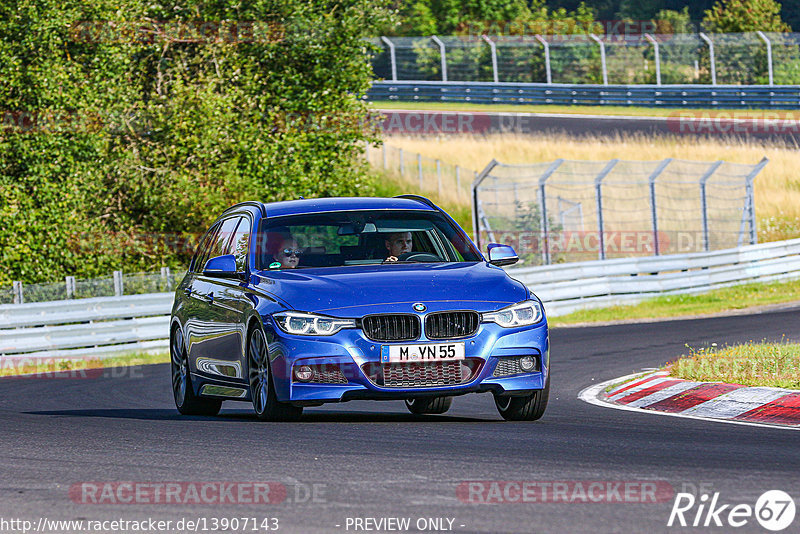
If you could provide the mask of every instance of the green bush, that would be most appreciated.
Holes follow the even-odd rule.
[[[361,195],[371,187],[359,156],[365,142],[377,140],[366,124],[367,108],[359,97],[367,91],[372,76],[364,38],[386,25],[390,15],[386,1],[350,0],[333,4],[319,0],[271,0],[255,2],[105,0],[89,3],[78,0],[13,0],[0,5],[0,109],[3,113],[0,145],[0,285],[16,279],[27,283],[63,279],[63,275],[94,276],[115,270],[144,271],[184,264],[191,247],[176,250],[157,236],[200,233],[226,207],[244,199],[279,200],[308,196]],[[197,20],[220,24],[199,29]]]

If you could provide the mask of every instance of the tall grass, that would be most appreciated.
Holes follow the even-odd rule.
[[[709,161],[724,160],[736,163],[755,164],[766,156],[771,161],[755,180],[756,213],[759,220],[759,241],[770,241],[800,236],[800,163],[800,154],[796,146],[772,146],[753,141],[730,139],[677,137],[673,136],[651,137],[640,135],[619,135],[615,137],[579,137],[546,134],[536,135],[499,134],[490,136],[460,136],[422,137],[390,136],[384,141],[390,145],[472,169],[480,170],[492,159],[511,164],[552,161],[558,158],[599,161],[616,158],[632,160],[659,160],[672,157],[686,160]],[[462,202],[469,203],[468,196]]]

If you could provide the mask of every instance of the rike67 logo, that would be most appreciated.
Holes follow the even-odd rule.
[[[796,512],[794,499],[785,492],[780,490],[771,490],[762,494],[756,501],[755,506],[746,503],[734,504],[720,504],[718,491],[711,496],[704,494],[697,498],[692,493],[678,493],[672,507],[667,526],[695,527],[726,526],[737,528],[747,525],[754,518],[762,528],[772,531],[782,531],[792,524]]]

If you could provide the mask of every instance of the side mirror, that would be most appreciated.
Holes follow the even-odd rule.
[[[496,266],[502,266],[513,265],[519,261],[517,254],[511,246],[500,244],[492,243],[487,246],[489,263]]]
[[[236,261],[234,255],[222,255],[209,259],[206,263],[203,270],[203,274],[207,276],[223,278],[239,278],[241,274],[236,271]]]

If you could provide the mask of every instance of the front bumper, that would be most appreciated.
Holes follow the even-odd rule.
[[[364,370],[370,368],[369,364],[380,365],[381,345],[405,343],[382,343],[368,340],[360,329],[345,329],[332,336],[307,337],[287,334],[265,321],[269,339],[269,354],[278,401],[300,404],[315,404],[359,399],[392,400],[423,396],[452,396],[475,392],[491,392],[498,395],[519,395],[544,388],[549,368],[549,348],[548,329],[545,321],[533,326],[510,329],[491,323],[482,323],[475,335],[454,341],[465,342],[465,357],[477,364],[477,369],[466,381],[458,384],[417,387],[387,387],[379,385],[368,377]],[[304,383],[292,379],[292,371],[295,365],[323,366],[328,369],[338,367],[347,383]],[[526,356],[535,356],[537,363],[536,371],[506,376],[494,376],[499,359]],[[448,342],[441,340],[428,340],[423,337],[411,343],[437,343]]]

